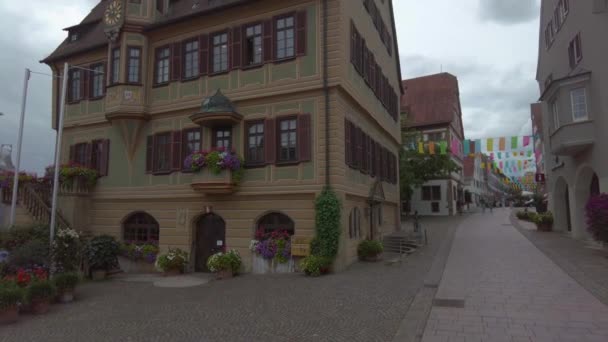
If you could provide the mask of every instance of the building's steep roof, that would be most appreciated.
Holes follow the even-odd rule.
[[[454,75],[447,73],[441,73],[402,81],[405,89],[405,94],[401,99],[401,110],[407,113],[408,127],[416,127],[443,124],[449,124],[453,122],[456,115],[460,115],[460,107],[458,81]]]

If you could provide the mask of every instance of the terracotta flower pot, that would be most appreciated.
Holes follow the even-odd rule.
[[[59,301],[62,303],[68,303],[73,302],[74,298],[74,289],[64,289],[60,291],[59,296]]]
[[[106,274],[107,274],[106,270],[94,270],[91,272],[91,276],[92,280],[97,281],[105,280],[106,278]]]
[[[546,223],[539,223],[541,224],[537,224],[537,227],[538,231],[547,232],[553,231],[552,230],[552,224]]]
[[[15,323],[18,321],[19,317],[19,310],[17,306],[15,304],[15,306],[2,310],[0,310],[0,325],[10,324]]]
[[[233,277],[233,273],[232,270],[219,270],[216,275],[217,279],[228,279]]]
[[[171,269],[166,271],[162,274],[166,277],[175,276],[177,276],[183,273],[178,269]]]
[[[50,304],[50,300],[48,299],[39,299],[37,300],[33,300],[31,304],[31,312],[36,315],[44,314],[48,312],[49,310]]]

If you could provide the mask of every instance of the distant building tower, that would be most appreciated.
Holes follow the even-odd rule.
[[[12,145],[0,145],[0,172],[7,171],[12,171],[15,169],[12,162],[11,151],[12,153]]]

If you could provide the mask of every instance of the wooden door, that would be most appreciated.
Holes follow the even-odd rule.
[[[210,272],[207,266],[207,259],[212,255],[223,250],[225,245],[225,222],[221,217],[215,214],[210,214],[203,217],[197,222],[196,231],[196,250],[195,271]]]

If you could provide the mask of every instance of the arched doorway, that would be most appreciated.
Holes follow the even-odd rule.
[[[209,257],[214,254],[223,250],[225,245],[225,221],[218,215],[212,213],[200,217],[196,223],[195,244],[195,270],[201,272],[210,272],[206,264]]]
[[[559,177],[556,182],[554,187],[553,196],[553,203],[555,219],[554,222],[554,229],[557,231],[571,231],[572,227],[571,222],[570,211],[570,207],[569,192],[568,185],[566,181],[563,177]]]
[[[586,206],[591,196],[595,193],[599,193],[599,180],[593,169],[588,166],[583,166],[577,173],[575,186],[574,187],[574,201],[575,199],[573,214],[573,236],[577,238],[584,238],[588,237],[586,219]]]

